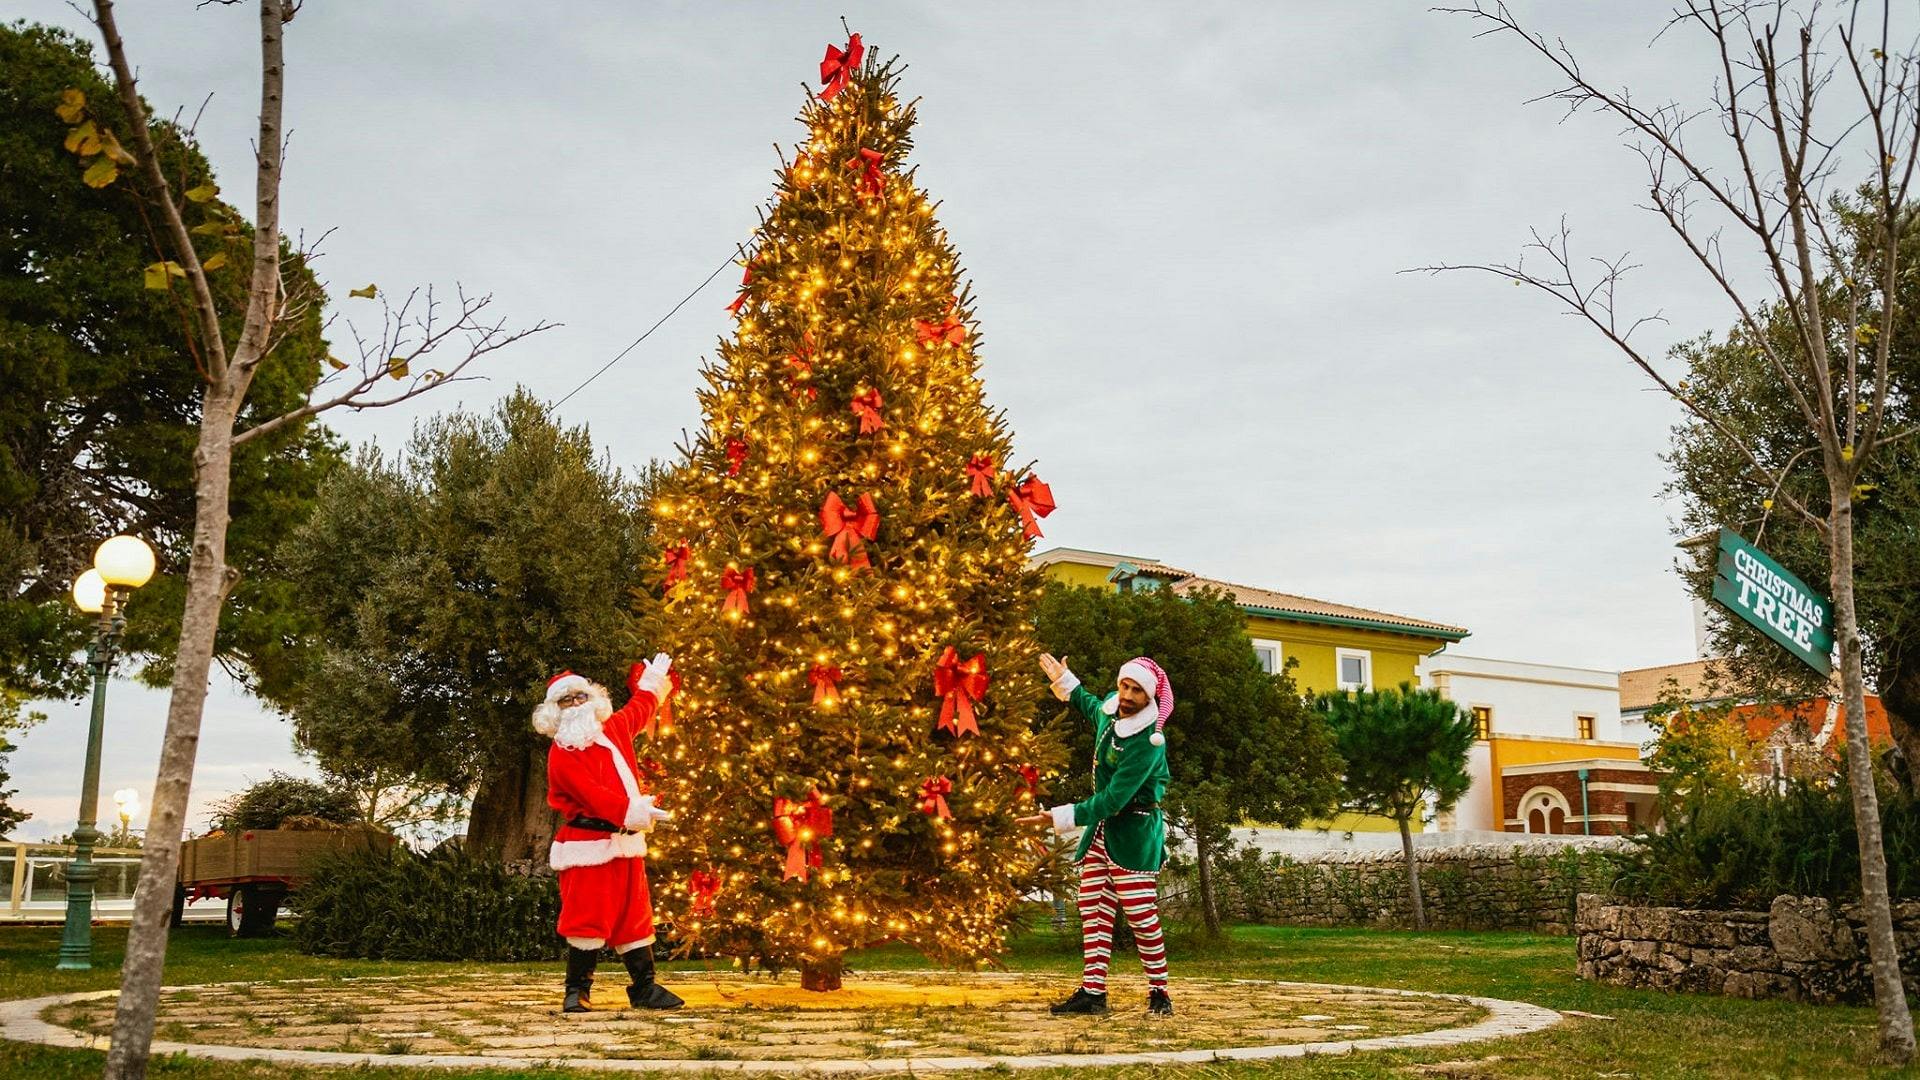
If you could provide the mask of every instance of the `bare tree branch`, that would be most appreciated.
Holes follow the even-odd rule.
[[[373,346],[361,340],[358,374],[341,392],[303,405],[234,435],[235,447],[300,421],[334,409],[367,410],[400,404],[442,384],[463,380],[461,372],[481,357],[558,325],[544,321],[522,330],[508,330],[504,320],[487,324],[477,317],[491,304],[491,295],[471,297],[458,288],[458,314],[449,322],[437,322],[438,301],[427,290],[424,315],[413,317],[408,314],[419,290],[409,294],[397,311],[386,307],[381,338]],[[466,354],[444,369],[413,373],[412,364],[428,357],[456,336],[465,337]],[[383,380],[402,381],[404,389],[384,397],[373,393]],[[420,334],[418,340],[409,340],[409,329]]]
[[[203,347],[206,378],[216,382],[225,376],[227,356],[218,314],[209,285],[178,206],[162,170],[148,126],[149,121],[118,30],[111,0],[95,0],[93,21],[102,35],[123,107],[126,112],[139,171],[148,190],[148,197],[160,207],[167,234],[192,289]]]

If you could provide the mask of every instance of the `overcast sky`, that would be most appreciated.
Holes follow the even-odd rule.
[[[630,342],[745,241],[774,178],[774,143],[796,142],[802,90],[844,14],[874,47],[907,60],[906,93],[922,96],[914,159],[974,283],[987,391],[1060,499],[1045,542],[1160,558],[1206,575],[1470,627],[1467,654],[1613,669],[1692,659],[1690,605],[1677,578],[1661,454],[1676,413],[1598,336],[1536,295],[1490,277],[1399,274],[1434,261],[1512,258],[1532,226],[1567,220],[1593,255],[1630,251],[1644,264],[1624,302],[1671,321],[1648,332],[1654,352],[1729,318],[1641,202],[1642,169],[1610,122],[1522,102],[1554,86],[1548,69],[1512,39],[1476,40],[1470,23],[1414,3],[642,3],[309,3],[287,32],[285,229],[334,232],[321,268],[338,299],[351,287],[465,283],[514,319],[565,325],[486,363],[489,381],[447,388],[405,408],[328,420],[349,438],[394,447],[429,410],[486,406],[519,383],[557,399]],[[145,96],[162,112],[208,104],[199,135],[233,202],[247,202],[258,78],[255,15],[247,8],[155,0],[118,8]],[[697,426],[696,364],[729,329],[730,270],[563,412],[627,466],[669,454],[680,430]],[[1525,19],[1567,39],[1601,81],[1698,99],[1709,86],[1696,41],[1674,36],[1651,45],[1667,4],[1518,4]],[[207,709],[194,807],[293,762],[286,726],[221,684]],[[30,837],[70,829],[85,728],[81,706],[55,704],[13,758]],[[103,787],[150,789],[166,698],[116,682]],[[62,0],[0,0],[0,14],[91,30]]]

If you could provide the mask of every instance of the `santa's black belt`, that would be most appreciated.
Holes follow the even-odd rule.
[[[581,816],[570,819],[567,824],[571,827],[587,830],[614,833],[623,833],[628,831],[623,826],[601,819]]]

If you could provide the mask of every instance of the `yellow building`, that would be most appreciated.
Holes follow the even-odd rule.
[[[1419,685],[1418,667],[1423,659],[1468,635],[1464,628],[1206,578],[1152,560],[1070,548],[1055,548],[1035,555],[1032,561],[1050,577],[1067,584],[1116,589],[1167,588],[1179,593],[1215,588],[1231,596],[1246,614],[1248,634],[1264,667],[1275,672],[1287,661],[1295,662],[1293,674],[1300,690],[1309,694],[1331,689],[1391,687],[1403,682]]]

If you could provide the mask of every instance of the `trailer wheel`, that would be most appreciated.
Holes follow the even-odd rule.
[[[183,922],[184,910],[187,900],[187,891],[184,885],[177,883],[174,892],[173,900],[168,922],[168,926],[178,926]]]
[[[265,937],[272,931],[285,891],[283,887],[268,885],[235,885],[229,894],[227,919],[230,937]]]

